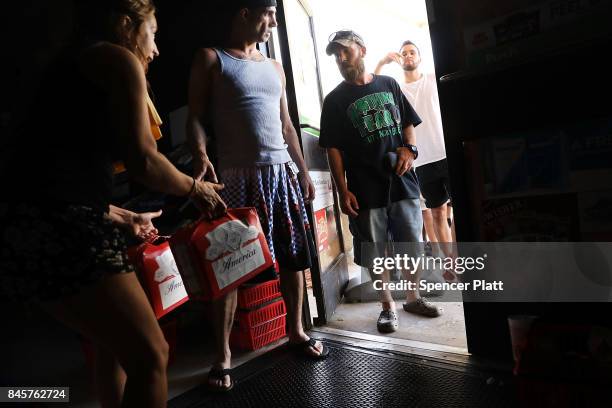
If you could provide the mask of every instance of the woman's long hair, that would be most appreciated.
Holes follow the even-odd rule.
[[[135,42],[136,35],[142,23],[155,12],[156,8],[151,0],[82,0],[77,2],[77,38],[85,42],[106,41],[125,47],[133,52],[146,67],[147,61]],[[122,19],[127,16],[131,22],[128,26],[122,25]]]

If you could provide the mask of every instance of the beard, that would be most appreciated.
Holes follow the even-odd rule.
[[[365,67],[363,58],[360,58],[355,65],[341,65],[340,70],[341,74],[346,81],[351,82],[355,82],[365,71]]]
[[[411,63],[413,64],[406,64],[402,65],[403,70],[408,72],[413,71],[417,69],[419,64]]]

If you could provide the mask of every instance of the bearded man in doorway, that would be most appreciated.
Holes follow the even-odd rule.
[[[420,192],[413,164],[419,153],[415,143],[415,126],[419,125],[421,120],[401,91],[399,84],[390,77],[371,74],[365,71],[364,58],[366,51],[364,40],[355,31],[345,30],[331,34],[325,53],[334,56],[344,81],[325,97],[321,119],[320,147],[326,148],[333,178],[339,192],[342,211],[349,216],[351,233],[354,239],[355,262],[369,270],[373,280],[381,279],[372,272],[374,259],[390,255],[388,242],[417,243],[421,242],[422,220],[419,201]],[[378,330],[385,333],[397,330],[398,320],[392,295],[388,288],[380,291],[382,307],[377,323]],[[409,290],[403,309],[409,312],[431,317],[440,316],[440,309],[420,297],[418,290]],[[407,277],[412,281],[418,282],[419,271]],[[394,157],[395,165],[385,164],[385,157]],[[382,282],[389,281],[389,270],[382,273]],[[418,250],[419,245],[411,245],[411,251]]]

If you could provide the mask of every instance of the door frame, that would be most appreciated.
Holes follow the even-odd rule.
[[[332,183],[334,199],[334,215],[340,248],[340,253],[332,262],[325,271],[321,270],[319,254],[316,245],[312,252],[312,265],[310,269],[313,286],[313,292],[316,300],[318,316],[314,320],[314,324],[318,326],[326,324],[342,299],[341,290],[336,293],[325,296],[325,278],[330,279],[333,273],[342,273],[342,270],[347,270],[347,257],[345,250],[338,199],[335,184]],[[298,135],[301,151],[305,152],[302,137],[302,129],[309,128],[319,132],[318,128],[310,124],[300,124],[299,112],[293,72],[285,12],[283,0],[279,0],[277,7],[277,17],[279,24],[277,28],[283,67],[285,73],[287,101],[290,117]],[[314,32],[314,22],[312,10],[306,0],[296,0],[308,17],[309,28],[313,42],[319,102],[323,104],[323,93],[320,70],[320,64],[316,39]],[[310,328],[312,319],[308,303],[306,285],[304,285],[304,299],[303,306],[306,322],[305,327]],[[313,232],[316,231],[314,213],[312,204],[306,204],[309,219]],[[323,271],[329,276],[323,277]],[[330,171],[328,167],[325,171]]]

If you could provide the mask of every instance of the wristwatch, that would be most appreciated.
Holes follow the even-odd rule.
[[[402,146],[407,148],[413,153],[415,161],[418,157],[418,151],[417,146],[412,144],[408,144],[404,143]]]

